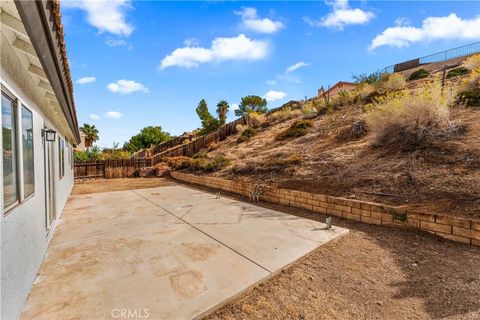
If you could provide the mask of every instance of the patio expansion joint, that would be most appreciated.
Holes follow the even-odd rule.
[[[229,249],[257,266],[271,274],[272,274],[272,271],[259,264],[259,263],[246,256],[220,240],[212,236],[199,228],[185,220],[182,217],[178,216],[160,205],[147,198],[133,190],[130,191],[134,193],[140,197],[160,208],[173,216],[179,220],[186,224],[205,235],[215,241]]]

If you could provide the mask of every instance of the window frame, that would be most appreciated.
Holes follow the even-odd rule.
[[[1,87],[0,94],[4,95],[8,98],[13,102],[12,129],[14,133],[14,145],[12,151],[14,158],[13,164],[15,167],[15,174],[16,200],[7,206],[6,207],[3,198],[3,214],[6,215],[9,213],[21,203],[21,189],[20,172],[19,168],[20,164],[19,159],[18,132],[19,132],[18,123],[18,111],[19,99],[12,93],[6,88],[5,88],[2,83]],[[2,145],[2,164],[3,162],[3,143]],[[2,131],[3,129],[3,113],[2,115]],[[4,184],[4,178],[2,176],[2,180]],[[3,190],[3,194],[5,192],[3,184]],[[2,174],[3,176],[3,169]]]
[[[65,154],[64,156],[65,150],[65,140],[60,136],[58,136],[58,152],[59,176],[59,180],[62,180],[65,175]]]
[[[36,190],[35,167],[35,145],[34,122],[34,114],[32,110],[23,103],[20,103],[20,113],[19,122],[21,125],[20,131],[22,134],[22,141],[21,145],[22,149],[22,172],[23,178],[21,179],[22,185],[22,195],[21,193],[22,198],[21,202],[23,202],[31,198],[31,197],[35,196]],[[23,141],[23,108],[31,114],[32,136],[32,149],[33,171],[33,192],[27,196],[25,193],[25,175],[24,164]]]

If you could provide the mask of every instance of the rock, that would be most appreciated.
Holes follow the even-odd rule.
[[[139,172],[139,176],[142,177],[154,176],[155,174],[155,170],[157,170],[153,167],[143,167],[145,168],[140,168]]]
[[[157,167],[156,169],[155,176],[159,177],[168,176],[170,175],[170,168],[165,166],[166,167]]]

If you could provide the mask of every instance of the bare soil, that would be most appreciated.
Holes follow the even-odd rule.
[[[94,193],[116,191],[135,189],[151,188],[173,184],[170,181],[163,178],[125,178],[123,179],[95,179],[75,181],[75,183],[72,191],[72,195],[76,195]]]
[[[395,205],[423,211],[454,215],[476,219],[480,219],[480,134],[480,110],[455,108],[451,112],[452,121],[462,126],[464,131],[448,139],[440,139],[436,144],[406,152],[398,148],[373,147],[369,134],[357,137],[349,137],[348,133],[363,117],[365,110],[363,106],[346,106],[334,112],[312,118],[314,125],[306,136],[279,141],[275,140],[275,136],[286,129],[298,118],[272,124],[259,129],[259,133],[248,141],[238,144],[236,140],[238,135],[231,136],[219,144],[215,151],[209,152],[213,156],[219,154],[226,156],[233,161],[230,166],[211,175],[235,180],[250,181],[280,187]],[[300,163],[279,166],[279,160],[294,156],[303,159]]]
[[[210,320],[218,319],[373,319],[480,319],[480,248],[451,242],[425,232],[405,228],[368,225],[357,222],[334,218],[334,225],[351,229],[349,234],[318,249],[237,299],[205,318]],[[325,216],[310,213],[302,210],[267,204],[260,205],[312,219],[324,221]]]

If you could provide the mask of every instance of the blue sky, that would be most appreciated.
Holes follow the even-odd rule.
[[[340,80],[350,81],[353,74],[369,73],[395,63],[480,40],[480,3],[473,1],[406,2],[382,1],[317,1],[295,2],[280,1],[244,2],[213,1],[201,2],[129,1],[125,0],[109,1],[62,1],[62,11],[72,75],[75,84],[74,93],[79,123],[94,123],[100,131],[99,146],[111,146],[113,142],[123,143],[145,126],[156,125],[173,134],[179,134],[201,126],[194,109],[203,97],[213,114],[218,100],[225,99],[234,107],[244,95],[254,94],[266,97],[270,108],[276,107],[290,100],[314,96],[319,87],[331,85]],[[228,120],[235,119],[232,111]]]

